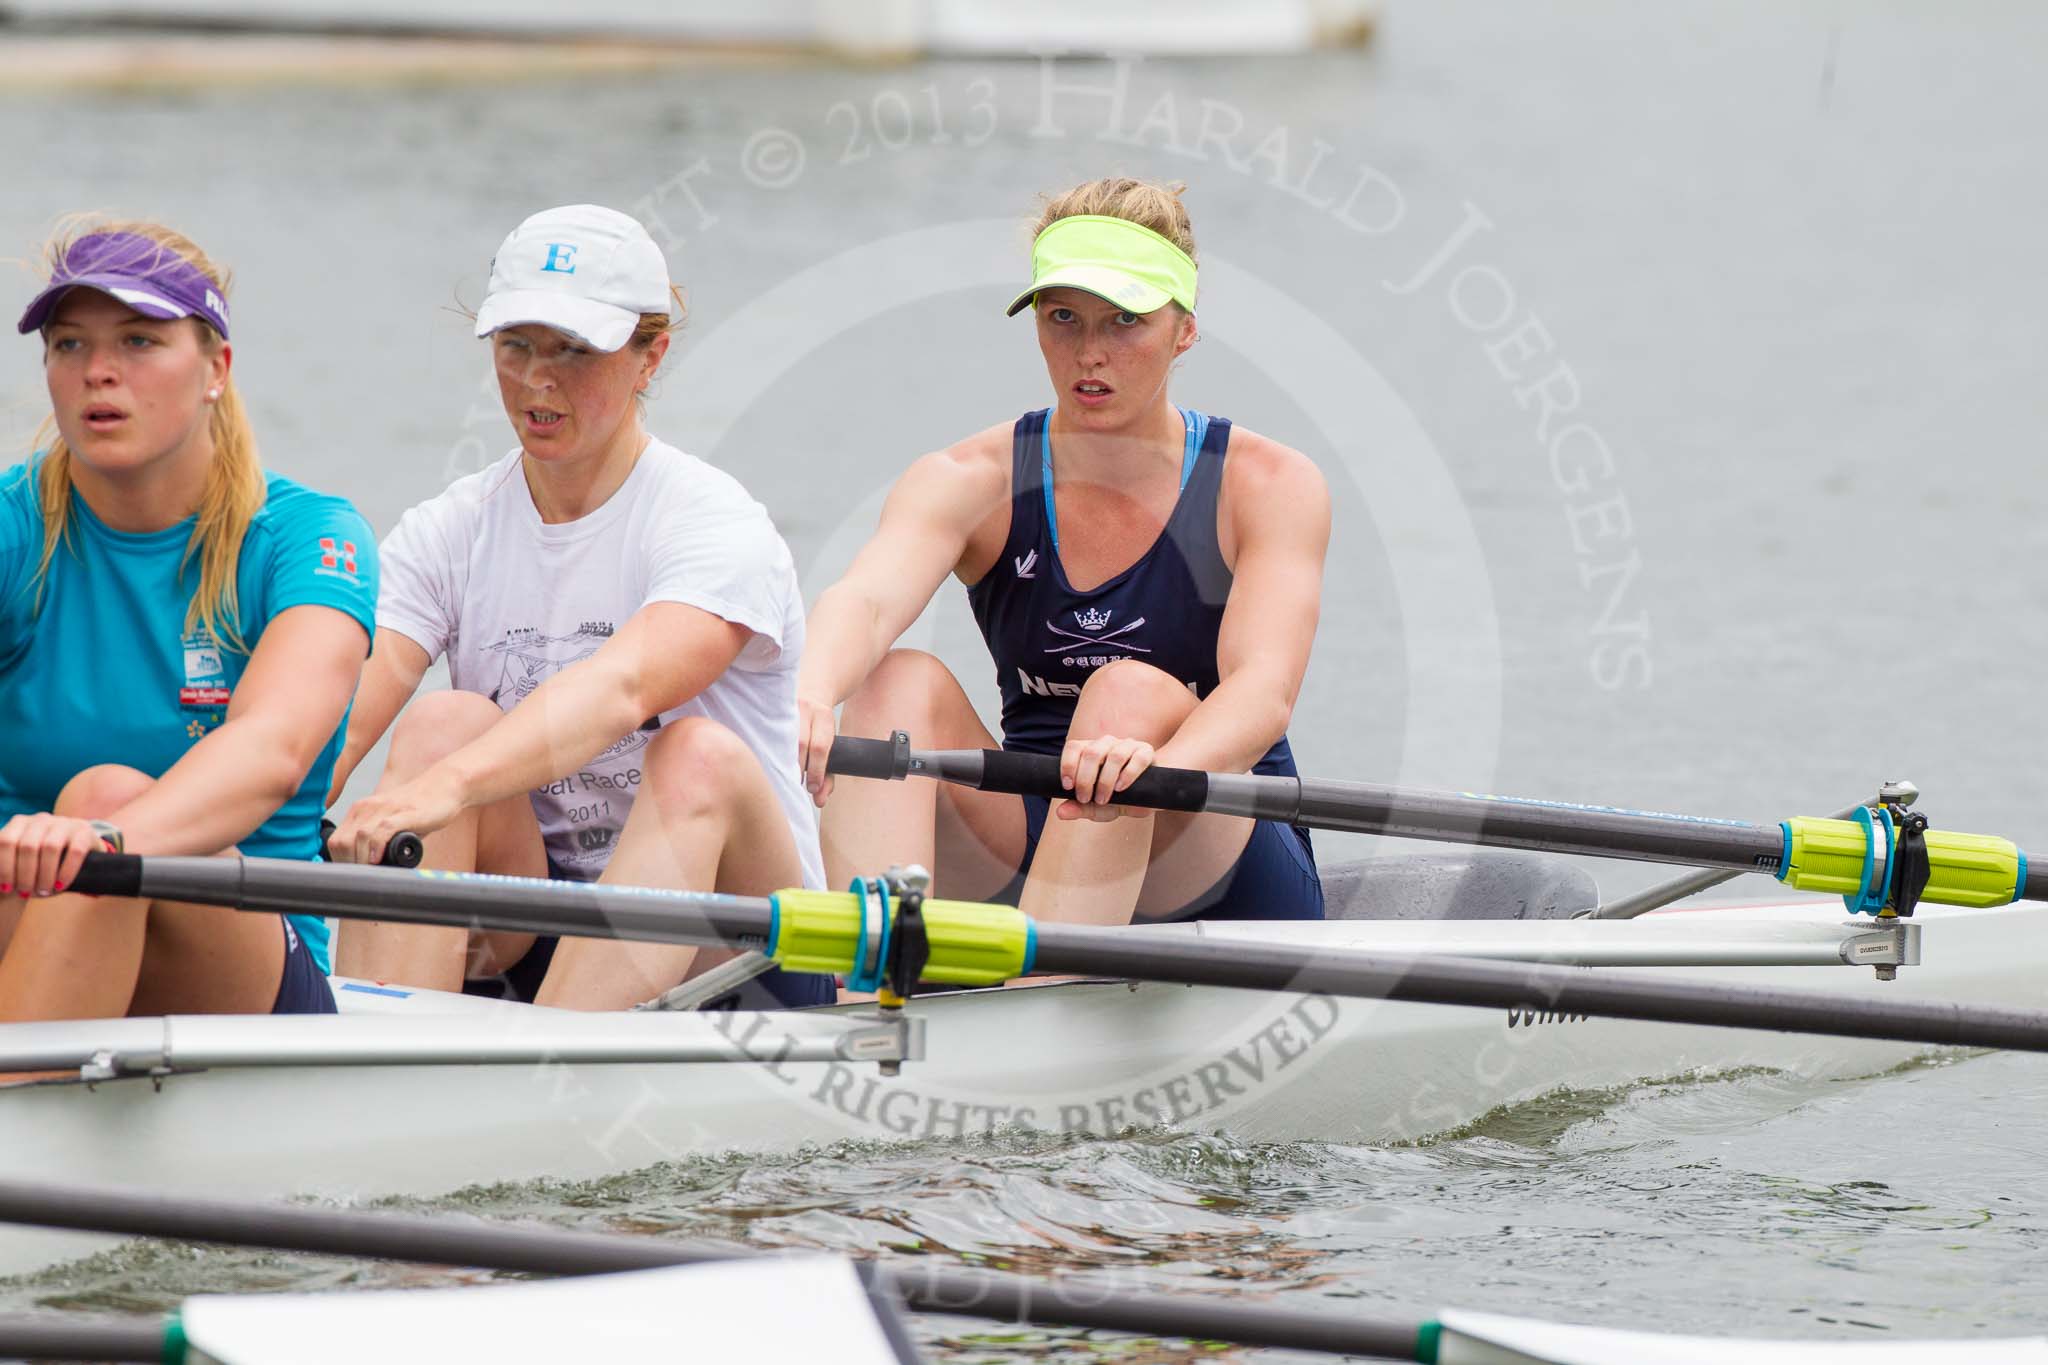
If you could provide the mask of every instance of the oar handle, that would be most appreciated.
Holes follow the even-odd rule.
[[[423,841],[419,835],[409,830],[402,830],[389,839],[377,864],[381,866],[409,869],[417,867],[423,859]],[[320,824],[319,837],[319,857],[324,861],[333,862],[329,841],[338,827],[332,820],[323,819]]]
[[[994,750],[984,750],[982,790],[1057,799],[1068,798],[1072,793],[1062,784],[1060,760],[1051,755]],[[1148,768],[1113,798],[1119,804],[1170,811],[1200,812],[1206,807],[1210,776],[1204,771],[1164,767]]]
[[[86,855],[77,876],[67,889],[78,894],[129,897],[141,895],[142,858],[138,855],[128,854],[97,853]],[[420,836],[412,831],[401,831],[387,842],[380,865],[397,868],[415,868],[423,858],[423,844]],[[323,820],[320,832],[320,852],[322,860],[328,860],[327,839],[336,826]]]
[[[90,853],[83,858],[77,875],[67,889],[73,893],[96,896],[134,897],[139,895],[143,864],[140,854]]]
[[[1049,755],[1001,750],[917,751],[900,742],[842,736],[835,738],[828,758],[827,769],[835,775],[896,781],[915,774],[957,782],[985,791],[1034,796],[1055,800],[1072,796],[1062,782],[1059,758]],[[1156,767],[1147,769],[1114,798],[1118,804],[1172,811],[1197,812],[1207,809],[1211,776],[1202,770]]]
[[[834,775],[879,780],[902,780],[912,771],[908,746],[896,746],[889,741],[841,735],[834,738],[827,760],[827,771]]]

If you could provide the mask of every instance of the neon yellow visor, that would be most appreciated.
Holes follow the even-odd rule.
[[[1197,269],[1191,257],[1162,235],[1128,220],[1111,216],[1079,215],[1058,219],[1040,232],[1033,246],[1033,283],[1010,303],[1006,314],[1013,315],[1031,305],[1039,291],[1060,287],[1079,288],[1134,314],[1149,314],[1172,300],[1193,313],[1197,294]]]

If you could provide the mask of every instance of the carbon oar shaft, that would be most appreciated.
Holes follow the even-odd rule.
[[[1352,950],[1273,943],[1224,942],[1122,929],[1037,923],[1028,964],[1011,970],[1129,977],[1136,980],[1498,1008],[1534,1007],[1609,1017],[1870,1038],[1921,1044],[2048,1051],[2048,1013],[1994,1007],[1718,986],[1539,964],[1501,963],[1438,955],[1375,955]],[[751,948],[767,945],[775,910],[769,901],[713,894],[493,876],[420,872],[247,858],[168,858],[89,854],[75,887],[92,894],[142,895],[282,913],[309,913],[671,943],[722,943]],[[961,906],[969,918],[1015,916],[1008,908]]]
[[[1493,796],[1426,791],[1363,783],[1155,767],[1144,771],[1116,800],[1122,804],[1155,809],[1243,816],[1320,829],[1593,856],[1616,857],[1775,873],[1782,855],[1782,834],[1776,826]],[[1067,797],[1055,756],[996,750],[921,751],[883,741],[841,736],[835,740],[827,767],[839,775],[884,779],[923,776],[989,791],[1059,799]]]
[[[1741,872],[1731,869],[1706,869],[1679,876],[1617,900],[1600,904],[1588,916],[1594,919],[1630,919],[1734,880]],[[1828,818],[1846,821],[1854,816],[1857,806],[1851,806],[1836,812]]]
[[[15,1359],[108,1362],[161,1362],[165,1357],[165,1333],[162,1325],[148,1321],[107,1316],[90,1318],[72,1315],[41,1314],[0,1316],[0,1358]]]
[[[764,1254],[699,1248],[662,1240],[390,1213],[365,1213],[159,1194],[145,1191],[0,1180],[0,1221],[71,1229],[543,1274],[582,1275],[745,1258]],[[924,1261],[875,1267],[875,1275],[915,1310],[1057,1326],[1073,1326],[1346,1354],[1413,1360],[1420,1324],[1326,1312],[1237,1304],[1226,1299],[1130,1290],[1096,1276],[1077,1275],[1045,1280],[934,1264]]]
[[[1839,1036],[1942,1046],[2048,1051],[2048,1011],[1712,984],[1573,967],[1499,962],[1439,955],[1396,956],[1235,940],[1223,943],[1102,928],[1038,924],[1034,964],[1042,972],[1122,976],[1137,980],[1504,1009],[1531,1008],[1604,1017]]]
[[[774,909],[766,899],[618,885],[396,869],[260,858],[150,856],[94,854],[87,856],[70,890],[89,895],[138,896],[264,912],[311,914],[406,923],[459,925],[481,929],[682,944],[718,943],[757,949],[767,941]]]
[[[1240,816],[1320,829],[1767,874],[1798,888],[1843,895],[1872,912],[1886,901],[1893,862],[1892,814],[1883,811],[1880,825],[1799,818],[1768,824],[1483,794],[1442,792],[1330,780],[1152,767],[1115,796],[1119,805]],[[879,780],[923,776],[991,791],[1058,799],[1068,796],[1056,756],[993,750],[915,751],[900,732],[891,742],[840,736],[833,744],[827,768],[835,774]],[[1930,902],[1984,906],[2024,899],[2048,900],[2048,867],[2035,867],[2007,840],[1923,828],[1927,879],[1915,896]]]

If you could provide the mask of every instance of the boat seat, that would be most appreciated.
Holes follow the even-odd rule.
[[[1329,865],[1320,870],[1329,920],[1457,919],[1565,919],[1599,904],[1598,886],[1586,871],[1555,857],[1513,850],[1474,849],[1435,853],[1374,857]]]

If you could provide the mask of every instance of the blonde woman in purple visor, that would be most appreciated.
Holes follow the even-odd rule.
[[[19,319],[19,331],[37,336],[52,413],[28,461],[0,473],[0,1021],[177,1013],[332,1013],[325,922],[172,902],[66,894],[85,854],[105,848],[142,854],[315,858],[322,801],[371,636],[378,584],[369,527],[348,503],[264,471],[235,381],[225,272],[188,238],[156,223],[80,220],[47,247],[48,280]]]
[[[1321,473],[1298,451],[1170,399],[1171,370],[1197,339],[1195,242],[1177,188],[1118,178],[1088,182],[1049,201],[1036,227],[1032,281],[1009,308],[1031,313],[1056,402],[919,459],[893,486],[874,537],[813,609],[798,690],[801,765],[822,816],[827,872],[835,884],[881,865],[924,862],[950,897],[1016,900],[1027,913],[1053,921],[1107,924],[1170,918],[1321,918],[1322,894],[1307,830],[1241,818],[1122,809],[1114,797],[1151,764],[1276,775],[1296,772],[1286,732],[1316,631],[1330,504]],[[921,748],[995,747],[962,683],[931,654],[892,647],[950,575],[962,583],[995,666],[1005,749],[1059,755],[1068,798],[1055,802],[934,783],[867,783],[835,800],[825,763],[835,731],[876,738],[904,728]]]

